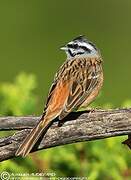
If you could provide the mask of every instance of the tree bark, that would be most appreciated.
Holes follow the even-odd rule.
[[[95,140],[96,139],[100,139],[117,136],[126,135],[131,135],[131,108],[124,108],[126,109],[102,110],[96,110],[92,112],[86,112],[88,111],[70,113],[63,121],[59,122],[59,126],[57,121],[57,119],[53,121],[51,125],[48,129],[39,140],[33,149],[32,152],[47,148],[78,142]],[[15,130],[20,130],[11,136],[5,137],[0,138],[0,161],[2,161],[15,157],[15,153],[18,147],[29,133],[31,128],[32,128],[39,122],[39,117],[32,117],[30,116],[26,117],[0,117],[0,131]],[[131,140],[130,138],[123,143],[126,144],[130,147]]]

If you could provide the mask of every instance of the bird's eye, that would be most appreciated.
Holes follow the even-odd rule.
[[[73,46],[76,50],[78,48],[78,44],[74,44]]]
[[[69,49],[70,48],[77,49],[78,48],[78,44],[68,44]]]

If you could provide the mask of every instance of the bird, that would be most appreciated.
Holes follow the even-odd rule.
[[[67,57],[64,63],[59,69],[54,77],[54,80],[49,91],[44,110],[42,115],[38,123],[31,131],[27,136],[22,143],[18,148],[15,154],[16,156],[20,156],[24,157],[28,155],[45,130],[54,119],[58,118],[59,122],[63,119],[70,113],[73,111],[79,110],[79,108],[87,108],[90,103],[95,100],[99,93],[103,85],[103,66],[102,68],[103,60],[100,51],[95,44],[88,40],[84,35],[80,35],[65,45],[60,48],[60,49],[65,51]]]

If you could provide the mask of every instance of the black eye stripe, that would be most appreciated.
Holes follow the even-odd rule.
[[[91,50],[85,46],[84,46],[80,45],[82,46],[78,46],[84,50],[89,52],[90,54]]]
[[[67,45],[69,48],[73,48],[73,44],[69,44]]]
[[[84,50],[89,52],[90,54],[91,50],[85,46],[80,45],[76,44],[68,44],[67,46],[70,48],[77,49],[78,47],[83,49]]]
[[[78,48],[78,44],[74,44],[74,47],[75,49]]]
[[[69,44],[67,45],[70,49],[71,48],[77,49],[78,48],[78,44]]]

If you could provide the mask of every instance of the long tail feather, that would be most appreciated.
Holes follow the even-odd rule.
[[[15,154],[16,156],[20,156],[20,155],[24,157],[27,156],[37,141],[42,134],[45,129],[49,124],[51,121],[46,121],[45,119],[41,119],[37,126],[31,130],[30,134],[28,135],[18,149]]]

